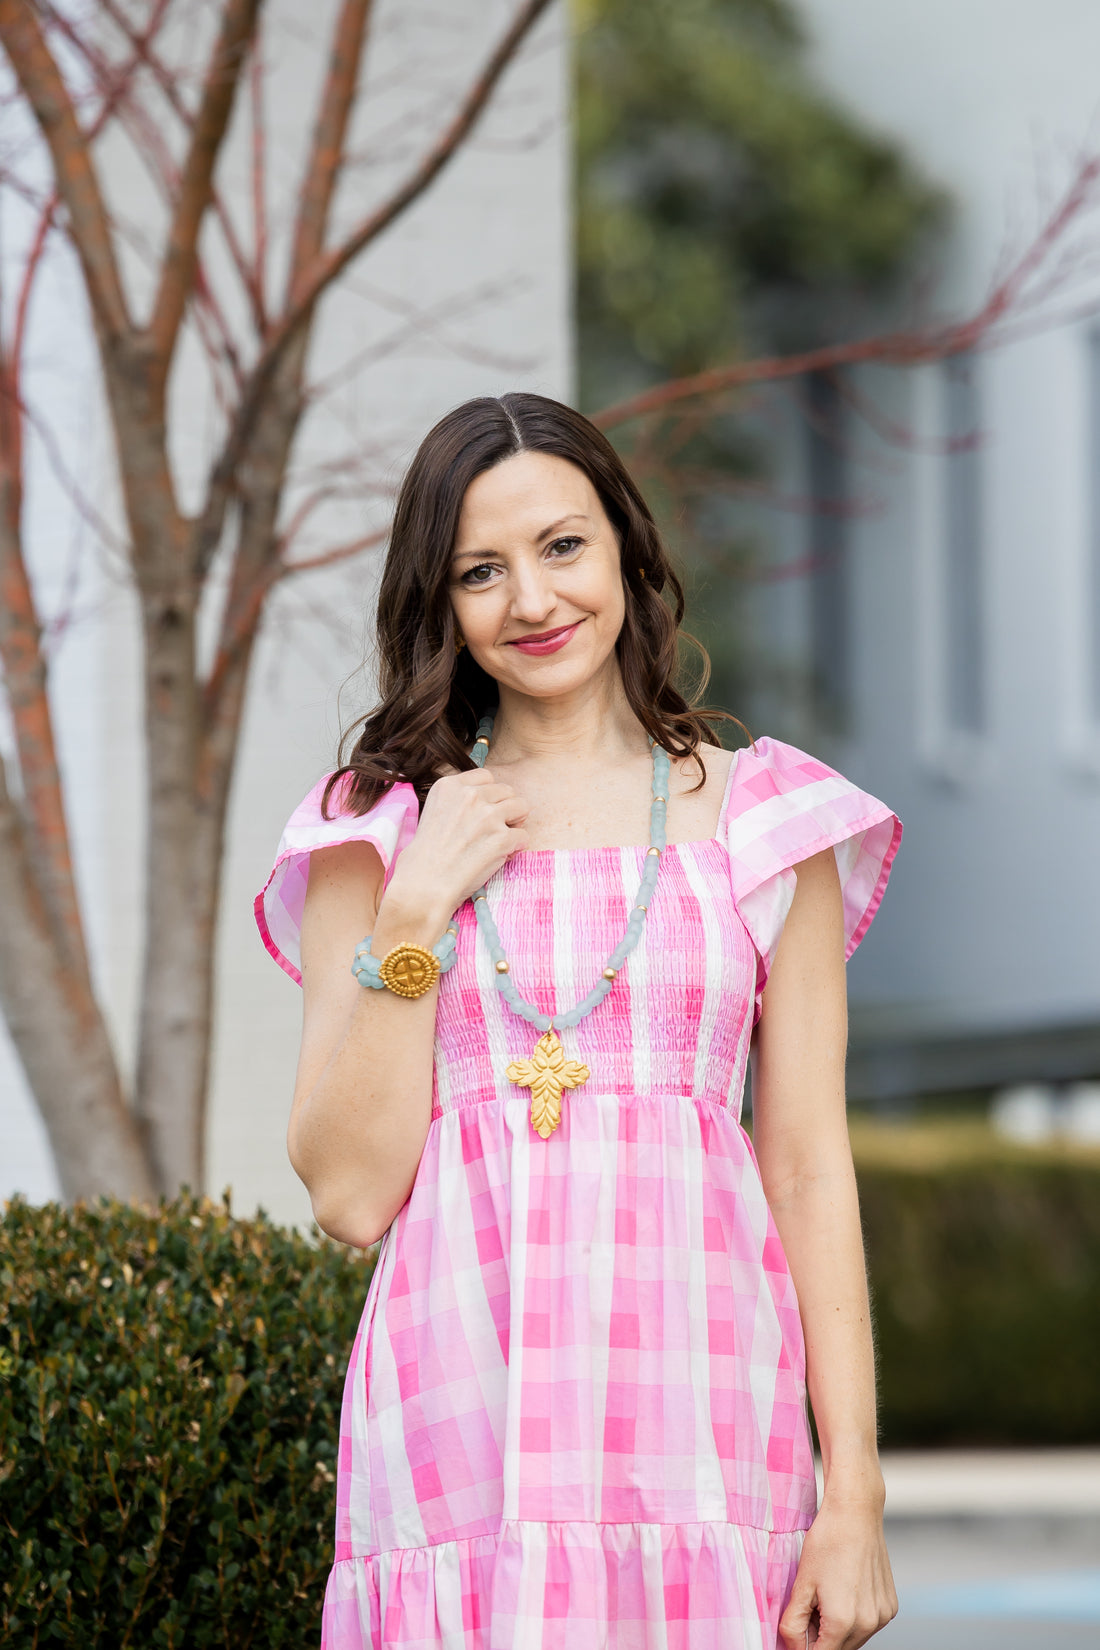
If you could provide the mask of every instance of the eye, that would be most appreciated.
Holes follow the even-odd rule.
[[[488,582],[496,570],[492,564],[485,563],[475,565],[462,574],[459,581],[462,585],[473,586],[482,585]]]
[[[580,536],[569,536],[554,540],[547,547],[548,553],[561,552],[555,559],[571,554],[585,542]]]

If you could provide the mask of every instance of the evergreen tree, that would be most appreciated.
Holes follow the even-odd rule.
[[[575,0],[578,313],[582,405],[593,409],[644,384],[762,349],[803,347],[856,324],[864,305],[887,296],[924,235],[942,215],[943,201],[891,142],[871,134],[815,87],[807,71],[804,32],[789,0]]]
[[[867,131],[813,83],[802,25],[792,0],[572,0],[575,20],[578,386],[581,407],[594,412],[655,383],[763,353],[797,351],[854,336],[875,324],[900,296],[915,257],[946,215],[946,201],[891,141]],[[649,496],[686,573],[689,625],[710,650],[715,676],[707,698],[753,718],[764,703],[772,730],[800,727],[792,707],[819,699],[805,660],[779,657],[764,640],[747,602],[745,576],[774,557],[776,428],[790,433],[790,419],[773,421],[775,391],[679,405],[672,413],[609,431]]]

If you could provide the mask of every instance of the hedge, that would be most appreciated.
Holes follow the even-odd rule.
[[[74,1209],[10,1204],[0,1224],[0,1643],[11,1650],[67,1645],[89,1650],[307,1650],[318,1643],[321,1600],[332,1551],[335,1458],[343,1371],[371,1271],[367,1258],[254,1220],[236,1220],[225,1206],[184,1198],[151,1213],[115,1203]],[[991,1150],[988,1137],[893,1129],[854,1131],[879,1347],[883,1442],[888,1445],[1100,1443],[1100,1154]]]
[[[881,1431],[886,1446],[1063,1445],[1100,1443],[1100,1151],[1066,1147],[1028,1148],[997,1142],[987,1128],[965,1124],[853,1130],[878,1347]]]
[[[365,1259],[329,1245],[315,1245],[262,1219],[236,1220],[225,1207],[185,1198],[151,1213],[115,1203],[77,1210],[10,1204],[0,1225],[0,1638],[7,1650],[64,1645],[93,1650],[303,1647],[317,1645],[324,1581],[332,1556],[333,1489],[343,1368],[369,1278]]]

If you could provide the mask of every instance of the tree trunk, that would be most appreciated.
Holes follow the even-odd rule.
[[[211,874],[201,863],[205,834],[195,785],[200,713],[195,676],[195,594],[182,576],[175,583],[142,581],[146,715],[145,742],[148,796],[146,927],[135,1101],[158,1191],[171,1194],[184,1185],[203,1191],[203,1099],[207,1076],[211,1002],[209,967],[213,937]],[[162,565],[173,551],[158,551]]]
[[[4,912],[5,942],[0,948],[0,1005],[48,1131],[64,1195],[70,1200],[109,1195],[149,1201],[154,1192],[138,1128],[126,1105],[106,1027],[85,975],[64,967],[28,866],[23,823],[0,773],[0,910]]]
[[[149,805],[147,928],[135,1110],[143,1124],[158,1190],[172,1194],[184,1183],[202,1191],[205,1173],[204,1140],[215,983],[214,966],[226,814],[251,658],[262,602],[253,604],[277,557],[276,528],[290,451],[302,413],[302,376],[309,338],[308,321],[283,358],[268,392],[240,473],[239,531],[222,632],[232,638],[213,703],[205,703],[196,674],[196,590],[182,576],[173,588],[143,588],[146,689],[146,747]],[[187,548],[175,551],[177,567],[190,565]]]

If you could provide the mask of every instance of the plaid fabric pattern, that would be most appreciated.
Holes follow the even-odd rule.
[[[335,1563],[326,1595],[323,1650],[559,1650],[632,1650],[771,1650],[815,1503],[801,1326],[792,1281],[738,1112],[758,994],[793,891],[793,864],[824,846],[837,848],[851,946],[877,906],[900,829],[887,809],[799,751],[763,740],[733,767],[718,837],[668,849],[643,939],[598,1010],[562,1037],[567,1055],[590,1066],[589,1083],[565,1095],[561,1127],[545,1142],[530,1129],[527,1095],[503,1076],[509,1060],[528,1056],[536,1034],[503,1006],[469,905],[461,911],[457,963],[439,985],[432,1122],[412,1193],[384,1239],[348,1369],[340,1439]],[[640,878],[644,848],[525,852],[490,881],[489,899],[520,990],[550,1013],[585,995],[620,933]],[[359,834],[398,841],[407,813],[353,822]]]
[[[290,818],[279,843],[275,862],[264,888],[254,897],[254,916],[265,947],[279,966],[300,985],[300,930],[308,879],[309,854],[315,849],[354,840],[371,842],[377,849],[388,874],[398,853],[407,845],[415,832],[419,812],[414,787],[403,783],[394,785],[368,814],[361,816],[340,813],[340,804],[347,792],[347,780],[336,786],[330,804],[331,819],[325,819],[320,810],[328,774],[316,784]]]
[[[782,742],[766,738],[739,753],[727,807],[726,831],[735,900],[763,963],[757,991],[757,1006],[795,890],[795,864],[830,847],[834,849],[841,879],[848,958],[863,938],[881,901],[902,835],[902,823],[885,805],[860,790],[822,762]]]

